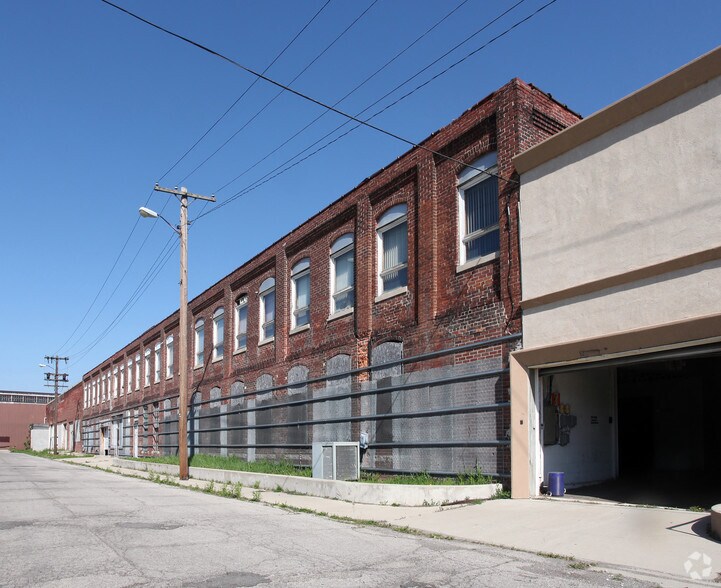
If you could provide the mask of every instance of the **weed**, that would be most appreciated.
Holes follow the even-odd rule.
[[[570,556],[566,556],[554,553],[548,552],[537,552],[537,556],[538,555],[542,557],[553,559],[560,559],[569,561],[573,561],[575,559],[574,558]]]
[[[208,493],[215,493],[215,490],[214,481],[210,481],[207,485],[204,491]]]
[[[261,492],[258,490],[254,490],[252,496],[252,501],[256,502],[260,501],[261,496]]]
[[[688,510],[692,512],[706,512],[706,509],[700,506],[690,506]]]
[[[253,488],[257,490],[258,489],[260,488],[260,481],[258,480],[257,479],[253,485]]]
[[[579,561],[577,562],[575,561],[567,565],[570,568],[580,570],[584,570],[589,568],[591,564],[584,562]]]
[[[279,493],[284,491],[283,487],[280,485],[276,485],[274,491]]]
[[[262,473],[306,477],[311,477],[312,471],[308,468],[300,467],[287,460],[274,461],[270,460],[259,460],[252,462],[245,461],[235,456],[226,456],[197,454],[189,457],[189,465],[193,467]],[[175,456],[155,456],[157,457],[127,458],[132,460],[146,462],[179,465],[179,458]]]
[[[490,498],[491,500],[502,499],[509,499],[511,498],[511,494],[510,490],[502,489],[504,488],[499,488]]]

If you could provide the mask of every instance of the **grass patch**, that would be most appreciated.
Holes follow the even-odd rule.
[[[233,456],[223,456],[196,454],[189,458],[189,465],[193,467],[271,474],[311,477],[312,473],[310,469],[296,466],[292,462],[285,460],[274,461],[268,460],[260,460],[253,462],[248,462]],[[136,461],[175,465],[179,465],[179,458],[175,456],[157,456],[159,457],[127,458]]]
[[[51,459],[68,459],[82,457],[92,457],[92,454],[83,454],[60,452],[56,455],[50,450],[37,451],[28,449],[11,449],[11,452],[18,453]]]
[[[591,565],[590,563],[578,561],[575,561],[567,565],[569,566],[567,567],[578,570],[583,570],[588,569]]]
[[[381,475],[376,473],[364,472],[361,473],[361,482],[370,483],[378,483],[408,485],[481,485],[494,483],[493,478],[484,474],[479,469],[475,469],[450,477],[435,476],[426,472],[422,472],[413,474]]]
[[[312,477],[312,472],[310,468],[300,467],[287,460],[260,460],[253,462],[249,462],[234,456],[224,456],[197,454],[189,458],[189,466],[225,470],[304,477]],[[407,485],[481,485],[494,483],[494,479],[484,474],[477,468],[454,476],[437,476],[424,472],[412,474],[383,475],[369,472],[362,472],[360,482]],[[179,465],[179,458],[175,456],[156,456],[158,457],[124,458],[139,462]],[[504,498],[506,495],[499,495],[498,498]]]

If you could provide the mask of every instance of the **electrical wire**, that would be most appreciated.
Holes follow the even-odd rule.
[[[394,62],[429,34],[439,26],[470,0],[464,0],[403,49],[397,53],[389,60],[358,84],[332,105],[336,106],[344,101]],[[217,194],[239,179],[286,145],[326,115],[328,111],[323,112],[281,143],[278,147],[275,148],[231,180],[224,184],[213,192]],[[524,1],[520,0],[519,4]]]
[[[228,108],[224,112],[184,153],[158,180],[159,183],[192,152],[197,146],[231,111],[254,86],[260,80],[256,77],[252,82]],[[332,0],[327,0],[320,8],[305,24],[274,58],[263,71],[264,75],[269,70],[315,20],[329,4]],[[179,182],[182,183],[188,176]]]
[[[363,125],[360,123],[328,142],[309,154],[289,165],[289,163],[351,122],[346,121],[322,137],[257,180],[209,210],[198,215],[195,221],[217,210],[295,167],[338,141]],[[445,68],[440,72],[384,107],[365,120],[371,120],[451,70],[533,17],[558,0],[551,0],[529,15],[513,24],[502,32]],[[426,150],[483,173],[511,183],[519,183],[515,180],[503,177],[495,173],[480,169],[429,149],[425,148]],[[359,113],[361,114],[403,85],[439,61],[437,59],[417,73],[412,76]],[[521,0],[505,12],[483,27],[485,28],[506,14],[525,0]],[[459,45],[444,54],[446,56]],[[241,176],[237,176],[231,183]],[[469,39],[477,34],[475,32]],[[288,166],[281,169],[284,164]]]
[[[191,171],[185,177],[181,179],[179,183],[183,183],[196,172],[227,145],[280,97],[286,90],[280,90],[261,108],[222,144]],[[379,0],[373,0],[369,6],[359,15],[340,33],[293,78],[289,83],[291,84],[298,80],[309,68],[329,50],[358,22],[376,5]],[[260,79],[255,78],[254,83]]]
[[[100,296],[128,245],[141,219],[137,218],[120,251],[114,261],[104,280],[80,321],[59,349],[56,355],[70,342],[82,325]],[[197,146],[230,112],[252,88],[260,80],[256,77],[253,81],[210,127],[200,136],[170,168],[158,178],[157,183],[161,181],[194,150]],[[327,0],[312,16],[274,58],[262,72],[266,73],[316,19],[330,3],[333,0]],[[117,286],[111,295],[90,324],[73,345],[77,345],[96,321],[117,291]],[[119,281],[120,284],[137,258],[140,251],[155,227],[153,224],[135,256]],[[155,190],[151,190],[145,203],[146,208]],[[165,209],[165,203],[160,213]]]
[[[159,25],[115,4],[109,0],[99,0],[102,2],[150,26],[216,57],[248,73],[290,93],[300,98],[339,115],[399,141],[437,156],[475,170],[486,175],[500,177],[486,171],[431,149],[395,133],[358,118],[309,95],[299,91],[251,68],[242,64],[237,61],[202,44]],[[551,0],[548,4],[538,10],[535,14],[558,0]],[[502,178],[507,181],[517,183],[517,181],[509,178]]]

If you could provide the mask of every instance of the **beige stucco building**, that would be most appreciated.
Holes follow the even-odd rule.
[[[721,47],[602,110],[516,157],[514,163],[521,176],[521,241],[524,350],[514,353],[511,360],[512,414],[512,489],[514,497],[536,496],[549,472],[564,471],[567,488],[584,487],[620,479],[634,482],[626,489],[628,501],[644,500],[657,479],[697,481],[700,486],[717,477],[721,467],[721,358],[721,158]]]

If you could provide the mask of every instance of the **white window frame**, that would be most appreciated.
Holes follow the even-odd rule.
[[[223,307],[219,307],[214,311],[212,319],[213,327],[213,343],[212,358],[213,362],[222,360],[224,356],[225,321],[224,315],[225,315]],[[222,334],[219,335],[220,329],[219,325],[222,323]]]
[[[238,296],[235,302],[234,321],[234,351],[237,352],[247,350],[248,320],[248,296],[243,294]],[[241,332],[240,329],[240,315],[243,311],[245,315],[245,330]],[[244,344],[240,346],[241,335],[244,340]]]
[[[378,260],[377,273],[377,296],[376,301],[402,293],[407,291],[408,280],[408,276],[406,273],[406,284],[389,290],[384,290],[383,275],[404,269],[408,270],[408,256],[409,250],[407,242],[408,238],[408,209],[406,204],[398,204],[385,211],[378,221],[376,230],[377,238],[377,256]],[[406,224],[406,261],[391,268],[383,269],[384,248],[383,239],[385,233],[403,224]]]
[[[204,328],[204,321],[202,318],[195,321],[194,332],[194,368],[199,368],[204,366],[204,347],[205,343]]]
[[[154,376],[154,383],[159,383],[161,378],[162,368],[161,346],[161,342],[157,342],[154,347],[154,364],[153,368]]]
[[[149,387],[151,382],[151,371],[150,367],[151,359],[150,360],[151,353],[151,348],[146,348],[144,352],[144,387]]]
[[[165,345],[166,347],[166,379],[172,379],[174,375],[174,363],[175,359],[174,354],[174,339],[173,335],[169,335],[166,339]]]
[[[266,337],[266,327],[272,323],[270,321],[265,323],[265,309],[267,296],[271,294],[275,294],[275,278],[270,277],[262,282],[259,292],[259,313],[259,346],[269,342],[274,341],[275,335],[275,327],[277,311],[277,302],[274,295],[273,322],[273,335]]]
[[[330,316],[338,315],[339,316],[353,312],[355,301],[355,266],[354,243],[354,236],[351,232],[341,236],[332,244],[330,252],[330,285],[329,290],[331,294],[330,299]],[[354,269],[351,273],[351,285],[341,290],[336,291],[336,264],[338,259],[348,254],[352,252],[351,263]],[[340,295],[346,294],[351,291],[353,295],[353,301],[350,306],[339,310],[336,304],[336,298]]]
[[[133,389],[133,362],[131,358],[127,363],[127,394],[131,394]]]
[[[291,332],[310,328],[311,289],[310,288],[310,258],[303,258],[292,267],[291,274]],[[308,279],[308,304],[298,309],[297,292],[297,282],[306,278]],[[298,326],[298,316],[303,312],[307,313],[307,322]]]
[[[117,398],[118,396],[118,369],[116,366],[113,370],[112,381],[111,379],[112,393],[112,398]]]
[[[140,353],[137,353],[135,359],[135,390],[138,391],[140,390],[141,382],[141,357]]]
[[[500,250],[485,255],[467,259],[466,243],[499,229],[499,222],[469,234],[467,233],[466,218],[466,191],[486,181],[498,182],[497,178],[493,175],[496,171],[497,152],[490,152],[473,162],[459,174],[457,192],[458,214],[458,261],[457,272],[500,258]],[[499,221],[500,219],[500,206],[499,208]]]
[[[124,395],[125,391],[125,368],[124,364],[121,364],[119,368],[119,394],[120,396]]]

